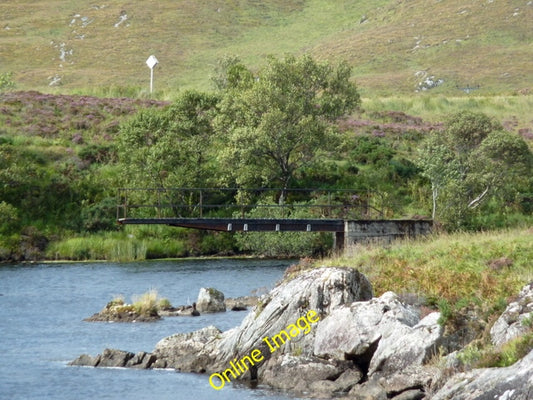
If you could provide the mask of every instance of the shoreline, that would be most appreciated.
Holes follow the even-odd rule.
[[[258,260],[289,260],[297,262],[299,258],[269,257],[254,255],[236,255],[234,256],[201,256],[181,257],[159,258],[140,260],[121,261],[107,260],[104,259],[100,260],[96,259],[92,260],[71,260],[67,259],[53,260],[44,259],[42,260],[20,261],[0,261],[0,266],[7,265],[17,265],[50,264],[78,264],[101,263],[115,264],[134,263],[145,263],[165,261],[176,261],[180,262],[210,260]]]

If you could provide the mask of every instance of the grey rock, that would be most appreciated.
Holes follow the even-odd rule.
[[[100,355],[93,357],[89,355],[85,354],[83,354],[74,360],[68,363],[68,365],[73,366],[87,366],[96,367],[100,361]]]
[[[533,393],[533,349],[528,355],[513,365],[505,368],[494,368],[478,369],[463,373],[458,374],[453,377],[436,393],[430,398],[433,400],[446,400],[450,399],[459,400],[531,400]]]
[[[437,323],[441,313],[434,312],[428,315],[413,327],[401,324],[397,324],[393,330],[388,329],[384,331],[376,351],[370,363],[369,374],[379,371],[394,373],[412,365],[421,365],[427,362],[430,358],[436,354],[438,345],[443,335],[443,328]]]
[[[262,383],[283,390],[291,390],[297,387],[299,392],[304,392],[311,389],[311,385],[319,381],[330,380],[340,375],[345,367],[328,361],[310,357],[292,356],[287,354],[274,359],[270,360],[270,365],[266,366],[261,378]],[[321,385],[322,389],[332,393],[337,387],[332,381],[327,390]]]
[[[165,369],[167,368],[167,364],[166,360],[160,359],[156,359],[154,363],[153,363],[151,367],[155,369]]]
[[[159,363],[165,362],[165,368],[174,368],[181,371],[188,372],[206,372],[212,360],[210,352],[214,349],[213,344],[220,339],[221,331],[214,326],[210,326],[191,333],[183,333],[172,335],[161,340],[157,343],[153,353],[157,359]]]
[[[502,345],[510,340],[526,333],[530,328],[527,322],[529,320],[529,324],[533,323],[533,282],[524,286],[520,292],[517,299],[509,304],[506,309],[493,326],[490,331],[492,343],[495,345]]]
[[[312,382],[309,386],[309,394],[314,397],[325,398],[331,398],[337,390],[337,386],[334,381],[328,380],[321,380]]]
[[[356,302],[350,305],[341,306],[336,309],[320,323],[316,330],[313,353],[319,357],[329,357],[354,360],[358,364],[368,364],[369,375],[375,372],[386,371],[394,372],[411,365],[419,365],[425,362],[434,351],[437,344],[442,335],[442,329],[437,323],[439,313],[432,313],[420,322],[418,313],[412,308],[404,305],[398,300],[398,296],[390,291],[379,297],[367,302]]]
[[[243,296],[236,298],[229,298],[225,299],[225,304],[227,309],[234,311],[245,311],[248,307],[252,307],[258,304],[258,296]]]
[[[287,353],[292,353],[297,350],[301,355],[312,356],[315,331],[321,320],[333,310],[341,305],[356,301],[372,299],[372,288],[366,277],[353,268],[319,268],[304,273],[289,281],[284,282],[275,288],[268,294],[261,297],[258,303],[245,318],[238,328],[224,333],[219,345],[217,358],[222,361],[230,359],[236,354],[244,354],[261,345],[263,338],[275,336],[282,330],[286,329],[290,324],[294,324],[310,310],[316,311],[320,320],[318,324],[310,326],[306,333],[286,343],[280,351]]]
[[[438,367],[422,366],[417,365],[405,368],[391,375],[387,375],[380,377],[376,374],[374,376],[385,390],[387,394],[387,396],[391,398],[401,393],[412,390],[421,390],[424,392],[429,391],[432,386],[441,375],[441,371]]]
[[[226,312],[226,306],[224,300],[224,294],[216,289],[212,288],[201,288],[199,292],[198,297],[196,304],[197,310],[201,313]]]
[[[356,369],[347,369],[335,380],[336,388],[336,392],[349,392],[351,388],[360,382],[363,378],[363,374],[360,370]]]
[[[152,354],[144,352],[140,352],[136,354],[127,362],[126,367],[131,368],[145,369],[149,369],[153,364],[156,360],[156,356]]]
[[[374,380],[370,380],[360,385],[357,385],[352,388],[349,393],[349,399],[356,400],[387,400],[387,395],[385,390],[378,382]]]
[[[114,349],[105,349],[101,356],[100,361],[97,366],[100,367],[125,367],[127,363],[130,359],[134,357],[134,353],[126,351]]]
[[[411,389],[413,390],[408,390],[401,393],[391,398],[394,400],[421,400],[425,398],[425,394],[422,390],[416,389]]]

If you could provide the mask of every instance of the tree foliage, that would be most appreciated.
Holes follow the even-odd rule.
[[[531,185],[530,177],[533,164],[533,156],[526,143],[519,136],[503,131],[500,125],[482,113],[460,112],[450,117],[444,131],[432,134],[420,148],[418,163],[426,177],[430,180],[432,186],[433,216],[452,228],[466,227],[475,212],[482,212],[482,206],[490,201],[492,205],[497,204],[502,207],[514,202],[519,191]]]
[[[192,91],[186,91],[172,105],[164,109],[144,109],[129,121],[121,126],[119,137],[119,154],[120,160],[125,167],[125,179],[131,185],[140,185],[144,187],[194,187],[205,185],[207,180],[211,175],[211,164],[209,154],[213,137],[213,131],[211,125],[212,114],[217,101],[216,97],[211,95]]]
[[[308,56],[297,58],[290,56],[281,60],[271,57],[266,67],[254,79],[252,73],[238,63],[231,63],[227,72],[219,114],[216,121],[217,130],[225,137],[226,143],[221,159],[230,179],[238,185],[267,185],[288,188],[301,169],[318,158],[321,153],[332,149],[336,141],[333,123],[339,117],[351,112],[360,105],[360,99],[356,87],[350,80],[351,70],[345,62],[333,67],[328,63],[318,63]]]

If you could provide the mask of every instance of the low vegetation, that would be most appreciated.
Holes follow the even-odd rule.
[[[533,348],[533,327],[530,332],[513,339],[501,346],[494,346],[485,341],[479,340],[472,343],[458,353],[458,360],[460,364],[460,368],[466,370],[477,368],[506,367],[511,365],[518,361],[528,354]]]
[[[170,309],[172,306],[169,300],[165,298],[160,298],[156,289],[151,289],[141,295],[136,295],[132,297],[132,303],[126,303],[123,295],[116,296],[110,301],[107,304],[103,310],[86,319],[91,322],[150,322],[160,319],[159,311]]]
[[[9,92],[1,95],[0,162],[0,211],[0,260],[71,259],[75,260],[102,259],[119,261],[243,252],[272,256],[314,256],[327,253],[332,243],[330,236],[297,234],[287,237],[265,233],[236,237],[230,234],[186,231],[173,228],[120,227],[116,223],[116,189],[121,186],[166,188],[179,187],[280,187],[270,198],[242,190],[231,196],[221,196],[218,202],[246,204],[251,214],[267,218],[275,216],[265,203],[286,205],[292,217],[298,216],[300,206],[319,204],[320,198],[285,198],[289,189],[313,188],[352,189],[385,218],[416,218],[432,216],[448,230],[506,228],[529,221],[533,188],[531,142],[526,134],[506,131],[498,121],[478,112],[463,112],[449,115],[442,123],[430,122],[400,111],[361,110],[359,91],[350,79],[350,67],[345,63],[331,64],[303,56],[280,59],[270,58],[267,68],[255,73],[236,58],[226,59],[216,73],[218,91],[211,92],[185,91],[171,103],[151,101],[48,95],[32,92]],[[141,204],[158,204],[157,191],[136,200]],[[182,197],[178,203],[194,209],[196,199]],[[136,216],[154,216],[149,209],[135,209]],[[174,217],[182,214],[183,209],[168,209]],[[213,210],[210,216],[229,216]],[[462,135],[467,146],[457,146]]]
[[[501,302],[517,294],[523,286],[533,280],[533,272],[531,268],[531,260],[533,256],[533,245],[531,228],[516,229],[475,233],[441,233],[414,240],[399,241],[388,246],[355,246],[337,258],[327,261],[327,265],[346,265],[356,267],[370,279],[377,296],[388,290],[401,294],[413,294],[424,303],[436,306],[439,300],[445,300],[447,304],[453,306],[464,302],[489,305],[498,308]]]
[[[12,78],[20,89],[75,91],[109,97],[148,95],[149,73],[144,61],[153,53],[161,61],[155,72],[155,86],[158,98],[172,98],[178,89],[209,89],[212,66],[225,54],[238,55],[256,71],[265,64],[265,56],[308,53],[317,58],[331,60],[346,59],[354,68],[354,77],[363,89],[365,97],[413,94],[416,90],[456,96],[468,92],[481,95],[508,94],[531,88],[531,82],[523,80],[529,76],[532,34],[530,27],[531,5],[527,2],[464,2],[457,0],[428,3],[422,0],[413,0],[408,3],[379,0],[340,0],[333,2],[314,0],[273,0],[254,2],[240,0],[231,2],[201,0],[177,3],[171,0],[147,0],[141,3],[113,3],[96,5],[77,0],[40,0],[32,2],[32,12],[4,1],[0,6],[3,23],[0,44],[3,60],[1,72],[16,71]]]

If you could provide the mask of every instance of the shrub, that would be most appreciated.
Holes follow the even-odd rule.
[[[165,298],[163,298],[159,300],[159,302],[158,306],[160,310],[165,310],[170,309],[172,308],[172,304],[170,303],[169,299]]]
[[[10,234],[16,232],[20,227],[20,222],[17,208],[8,203],[1,201],[0,204],[0,234]]]
[[[149,291],[139,296],[132,296],[134,310],[140,315],[151,316],[157,315],[159,309],[159,305],[158,292],[154,289],[150,289]]]

